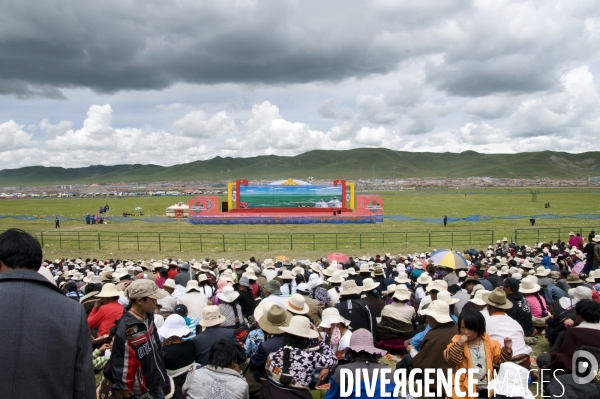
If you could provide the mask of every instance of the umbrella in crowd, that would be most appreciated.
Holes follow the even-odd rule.
[[[287,261],[289,260],[286,256],[280,255],[275,258],[276,261]]]
[[[429,260],[433,260],[437,265],[453,269],[464,269],[469,268],[466,259],[459,253],[455,251],[447,250],[439,250],[432,253]]]
[[[326,258],[329,263],[335,261],[339,263],[346,263],[349,261],[349,257],[346,255],[342,253],[335,252],[330,254]]]

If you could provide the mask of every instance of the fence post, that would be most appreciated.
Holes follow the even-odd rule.
[[[136,232],[137,248],[138,252],[139,250],[139,232]]]
[[[118,251],[119,249],[120,251],[120,233],[117,233]]]
[[[203,234],[199,233],[199,237],[200,251],[202,251],[202,246],[203,248],[202,241],[202,235]]]
[[[338,250],[338,233],[335,233],[335,249]]]
[[[494,243],[494,238],[495,238],[494,234],[494,230],[492,230],[492,240],[491,244],[493,245]]]
[[[454,231],[451,231],[451,246],[454,247]]]
[[[80,244],[80,233],[79,231],[77,232],[78,238],[78,249],[81,249]]]
[[[315,235],[313,232],[313,251],[315,251],[315,247],[316,243],[315,242]],[[337,245],[336,248],[337,250]]]
[[[43,230],[41,233],[41,245],[43,249],[44,246],[44,239]]]
[[[431,247],[431,231],[428,231],[428,247]]]
[[[180,250],[178,251],[182,252],[182,248],[181,237],[181,233],[178,234],[179,244]]]
[[[518,229],[515,229],[514,232],[515,239],[515,243],[518,243]]]
[[[359,248],[362,249],[362,233],[359,233]]]
[[[163,251],[162,250],[161,241],[161,234],[162,233],[158,232],[158,238],[159,252]]]
[[[99,250],[101,249],[101,245],[100,232],[97,233],[98,244],[98,248]]]
[[[62,249],[62,235],[60,231],[59,234],[59,248]]]
[[[247,248],[246,235],[246,234],[244,234],[244,249],[246,252]]]
[[[222,244],[223,252],[227,251],[226,250],[225,239],[224,233],[222,233]]]
[[[405,232],[405,248],[408,248],[408,232]]]
[[[267,250],[270,250],[270,234],[267,234]]]
[[[290,250],[293,250],[293,235],[291,232],[290,237]]]

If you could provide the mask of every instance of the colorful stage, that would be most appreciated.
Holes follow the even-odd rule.
[[[189,216],[191,224],[301,224],[324,223],[340,224],[357,223],[374,223],[383,221],[383,202],[381,197],[376,195],[359,195],[354,198],[354,185],[343,180],[335,180],[333,186],[316,186],[306,182],[288,179],[287,181],[277,182],[264,186],[248,186],[248,181],[240,180],[228,184],[228,201],[222,204],[223,211],[219,210],[219,196],[199,196],[189,201]]]

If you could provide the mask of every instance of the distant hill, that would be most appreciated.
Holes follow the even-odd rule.
[[[600,152],[591,152],[576,154],[549,151],[512,154],[482,154],[472,151],[460,153],[414,153],[397,151],[381,148],[364,148],[343,151],[327,150],[315,150],[291,157],[270,155],[247,158],[223,158],[218,156],[212,159],[167,167],[141,164],[108,166],[96,165],[80,168],[68,168],[35,166],[0,171],[0,187],[17,186],[90,183],[180,181],[213,181],[243,179],[281,179],[290,177],[307,179],[310,175],[317,179],[345,179],[392,178],[423,177],[458,177],[481,176],[516,178],[548,177],[553,178],[568,178],[600,176]]]

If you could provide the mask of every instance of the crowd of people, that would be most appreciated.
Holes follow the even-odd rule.
[[[600,235],[594,235],[585,246],[577,240],[520,246],[503,239],[481,251],[465,251],[466,268],[457,270],[435,264],[427,253],[356,256],[343,263],[326,260],[285,260],[167,259],[130,260],[70,259],[43,260],[40,244],[27,233],[12,228],[0,234],[0,294],[5,342],[0,348],[2,379],[0,389],[6,397],[121,398],[311,398],[311,389],[326,389],[326,399],[341,397],[341,370],[367,369],[370,374],[389,367],[379,360],[388,353],[401,357],[395,369],[478,369],[476,386],[469,387],[467,378],[452,388],[451,397],[460,397],[458,391],[475,390],[481,398],[495,395],[531,397],[530,391],[518,391],[517,380],[506,385],[487,380],[492,370],[521,372],[528,384],[543,382],[544,393],[568,398],[571,392],[599,397],[595,383],[577,384],[576,377],[584,371],[572,368],[573,355],[582,348],[598,354],[600,337]],[[548,370],[545,375],[527,374],[532,367],[531,345],[541,339],[549,341],[553,350],[536,358],[538,367]],[[354,384],[350,397],[366,397],[363,383]],[[385,387],[375,389],[376,396],[393,390],[393,380]]]

